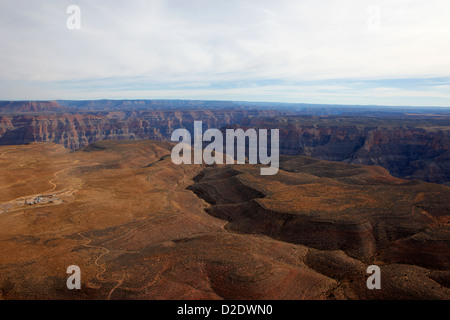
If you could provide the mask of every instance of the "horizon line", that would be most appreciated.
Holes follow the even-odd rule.
[[[240,103],[263,104],[271,104],[294,105],[322,106],[339,107],[365,107],[388,108],[401,108],[399,109],[408,108],[416,109],[425,108],[429,108],[450,109],[450,106],[427,105],[419,106],[397,105],[362,104],[327,104],[321,103],[299,102],[290,102],[268,101],[244,100],[234,100],[212,99],[192,99],[186,98],[182,99],[178,98],[116,98],[118,99],[110,98],[99,98],[97,99],[0,99],[0,102],[44,102],[73,101],[77,102],[90,101],[188,101],[211,102],[223,102]]]

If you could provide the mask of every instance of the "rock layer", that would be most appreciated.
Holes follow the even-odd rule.
[[[145,139],[170,140],[172,132],[178,128],[185,128],[192,131],[194,121],[202,121],[204,129],[237,127],[269,129],[280,129],[280,153],[288,155],[304,155],[320,159],[350,163],[382,166],[395,176],[446,184],[450,183],[450,115],[417,115],[373,116],[300,116],[289,110],[243,109],[230,102],[197,102],[197,108],[193,101],[157,102],[135,100],[137,101],[113,101],[47,102],[0,102],[0,145],[23,144],[33,142],[52,142],[60,144],[71,150],[77,150],[94,142],[106,139],[125,140],[141,140]],[[190,107],[190,110],[175,108]]]

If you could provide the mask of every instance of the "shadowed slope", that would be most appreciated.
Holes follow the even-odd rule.
[[[359,297],[397,298],[401,296],[410,298],[439,297],[448,297],[449,290],[430,280],[428,268],[438,272],[434,279],[448,286],[450,263],[450,188],[440,185],[394,178],[383,168],[328,162],[305,157],[283,156],[281,160],[279,173],[274,176],[259,176],[259,168],[248,166],[236,166],[208,167],[199,175],[196,183],[189,188],[212,205],[207,210],[211,215],[228,221],[226,229],[247,234],[263,234],[286,242],[305,245],[320,250],[310,250],[307,256],[307,264],[320,272],[341,282],[340,290],[347,283],[359,283],[355,288],[352,284],[344,290],[350,298],[349,290]],[[369,294],[362,284],[353,280],[362,278],[364,266],[369,264],[383,265],[388,277],[392,278],[389,291]],[[422,280],[405,285],[393,270],[404,273],[406,277],[409,272],[416,274]],[[414,269],[395,263],[421,266]],[[430,287],[422,286],[427,280],[431,282]]]

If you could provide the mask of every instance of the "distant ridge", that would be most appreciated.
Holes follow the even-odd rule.
[[[39,113],[46,112],[44,113],[51,112],[66,112],[70,111],[70,108],[61,106],[58,102],[54,101],[0,101],[0,111],[3,113]]]
[[[58,100],[38,101],[34,100],[14,101],[0,101],[0,114],[48,112],[61,113],[85,113],[119,111],[169,110],[171,111],[178,110],[273,110],[294,112],[299,115],[340,115],[363,116],[386,116],[390,117],[395,116],[425,115],[430,116],[450,115],[450,108],[446,107],[431,106],[427,107],[370,105],[348,105],[326,104],[296,103],[216,100],[148,99],[95,99],[93,100]]]

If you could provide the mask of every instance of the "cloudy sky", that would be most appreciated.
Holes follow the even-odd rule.
[[[384,1],[346,0],[149,0],[111,1],[0,0],[0,100],[39,99],[101,99],[144,98],[267,101],[339,104],[364,104],[430,106],[450,106],[450,0],[388,0]],[[80,7],[80,29],[69,29],[78,19],[66,10],[71,4]]]

